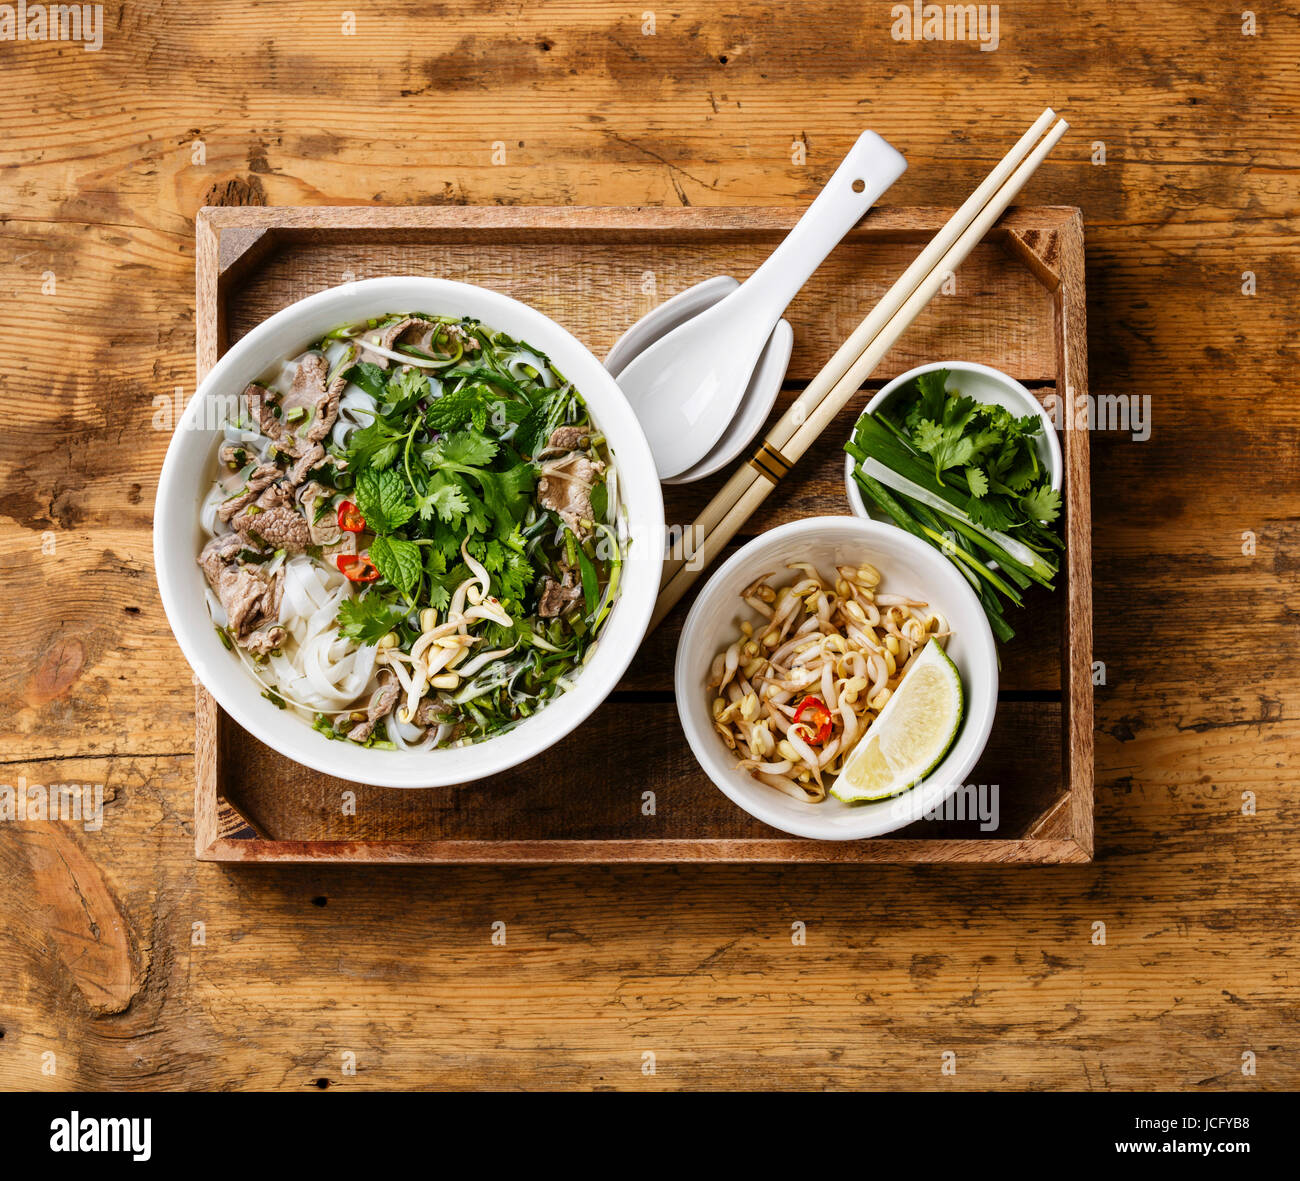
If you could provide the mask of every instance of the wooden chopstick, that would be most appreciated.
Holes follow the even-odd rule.
[[[765,471],[780,475],[782,464],[779,458],[796,430],[873,340],[922,281],[932,272],[935,263],[981,212],[1042,135],[1056,115],[1048,107],[947,222],[774,425],[753,459],[741,466],[690,526],[690,535],[683,541],[692,543],[707,537],[747,490],[756,474],[754,465],[761,464]],[[690,557],[670,555],[664,564],[660,587],[664,589]]]
[[[954,271],[995,223],[1069,126],[1059,119],[1045,138],[1026,154],[1055,114],[1048,108],[933,239],[778,422],[753,457],[742,466],[694,522],[682,546],[691,543],[693,552],[667,561],[651,628],[661,621],[803,453],[856,394],[863,382],[935,295],[949,272]]]

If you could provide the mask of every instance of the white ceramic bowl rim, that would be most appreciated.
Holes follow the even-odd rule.
[[[848,515],[801,519],[765,532],[738,551],[713,574],[698,596],[686,620],[679,643],[674,677],[677,707],[688,745],[717,787],[740,808],[772,827],[798,836],[821,839],[848,840],[882,835],[937,811],[961,786],[986,746],[997,709],[997,649],[983,609],[967,582],[941,553],[897,527]],[[715,653],[736,634],[732,622],[754,614],[743,609],[738,591],[761,573],[774,569],[779,551],[798,542],[797,552],[817,565],[816,547],[829,544],[858,546],[881,572],[883,589],[890,590],[891,570],[885,549],[903,556],[894,560],[895,586],[905,565],[921,571],[932,600],[953,622],[954,636],[948,647],[962,670],[966,697],[966,716],[955,743],[934,771],[916,787],[892,799],[864,805],[848,805],[831,798],[817,805],[793,800],[734,768],[734,757],[714,730],[703,680]]]
[[[501,293],[464,283],[416,275],[362,280],[318,292],[283,309],[249,331],[216,364],[190,400],[173,435],[160,476],[154,523],[155,566],[164,609],[182,650],[198,678],[236,723],[260,740],[301,764],[347,780],[391,787],[426,787],[466,782],[503,771],[533,757],[576,728],[602,702],[623,674],[647,629],[657,593],[662,560],[664,524],[661,492],[649,447],[632,410],[603,366],[575,337],[539,311]],[[620,594],[595,651],[573,686],[508,733],[464,748],[423,752],[376,750],[325,738],[296,715],[287,716],[260,696],[259,686],[217,637],[203,595],[204,578],[195,561],[202,540],[197,511],[215,465],[213,444],[220,425],[204,410],[211,398],[234,396],[281,358],[303,348],[337,325],[403,310],[470,316],[546,353],[575,386],[608,439],[617,462],[632,544],[624,568]]]

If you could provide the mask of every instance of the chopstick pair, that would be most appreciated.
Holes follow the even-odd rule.
[[[692,546],[691,552],[666,559],[651,627],[657,626],[800,457],[857,393],[861,385],[938,291],[948,274],[956,269],[991,228],[1066,131],[1069,125],[1048,107],[936,235],[776,423],[754,455],[742,465],[683,535],[681,547]]]

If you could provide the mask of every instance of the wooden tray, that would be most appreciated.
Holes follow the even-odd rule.
[[[1034,596],[1012,620],[1019,634],[1004,652],[999,710],[991,741],[970,782],[998,787],[999,827],[986,833],[977,819],[923,820],[885,839],[825,843],[788,837],[737,810],[704,776],[684,743],[671,694],[672,655],[687,602],[648,638],[618,690],[576,734],[510,774],[462,786],[424,791],[385,789],[334,780],[281,757],[240,730],[200,687],[196,707],[196,848],[199,859],[222,861],[448,863],[487,862],[1087,862],[1092,856],[1093,774],[1089,469],[1086,431],[1064,431],[1067,554],[1056,594]],[[200,379],[228,345],[270,314],[305,295],[352,278],[427,273],[503,290],[553,316],[601,356],[626,327],[662,300],[709,275],[750,273],[793,225],[798,211],[783,209],[384,208],[245,208],[204,208],[197,221],[197,354]],[[915,364],[947,358],[989,363],[1012,374],[1043,397],[1065,390],[1075,399],[1087,394],[1082,222],[1074,208],[1013,208],[873,375],[873,387]],[[789,308],[796,344],[779,413],[946,219],[947,209],[882,209],[850,234]],[[747,536],[797,516],[846,512],[841,451],[857,409],[829,430],[751,522]],[[721,478],[665,491],[668,523],[687,523],[721,484]]]

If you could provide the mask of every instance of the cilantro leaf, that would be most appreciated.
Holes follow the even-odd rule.
[[[390,467],[397,457],[402,435],[391,427],[381,418],[376,417],[369,425],[356,431],[348,443],[347,454],[351,468],[356,469],[368,467],[379,469]]]
[[[922,419],[912,429],[912,441],[918,449],[927,453],[932,453],[941,447],[944,441],[944,430],[934,419]]]
[[[916,422],[913,431],[913,442],[917,448],[931,456],[936,479],[942,484],[942,473],[946,470],[971,464],[979,452],[997,440],[995,435],[968,434],[967,430],[981,407],[973,399],[956,395],[946,396],[939,418],[927,417]],[[917,379],[919,383],[930,374]]]
[[[1059,566],[1053,552],[1064,545],[1048,524],[1060,516],[1060,495],[1049,488],[1034,442],[1044,428],[1038,415],[1018,415],[999,404],[982,404],[947,387],[947,373],[938,370],[915,378],[892,408],[862,416],[847,450],[859,464],[855,474],[862,491],[898,524],[914,533],[937,532],[936,516],[949,516],[961,535],[962,572],[977,589],[996,638],[1006,640],[1014,634],[1003,617],[1003,600],[1022,606],[1021,590],[1035,583],[1050,589]],[[862,467],[872,459],[951,506],[951,513],[912,498],[870,478]]]
[[[1015,461],[1013,466],[1003,469],[1000,482],[1008,490],[1014,493],[1022,493],[1030,487],[1038,476],[1040,471],[1036,458],[1031,448],[1024,447],[1022,457]]]
[[[1045,484],[1022,497],[1021,505],[1032,519],[1047,523],[1054,521],[1059,515],[1061,501],[1060,492]]]
[[[997,531],[1004,531],[1013,526],[1016,519],[1007,512],[1000,498],[981,499],[970,497],[962,507],[972,522],[986,529]]]
[[[918,417],[938,421],[942,419],[947,398],[946,385],[949,371],[940,369],[921,374],[915,380],[918,396],[916,407]]]
[[[527,509],[536,480],[536,471],[531,463],[520,461],[503,470],[495,470],[485,466],[497,457],[501,448],[495,441],[471,431],[463,431],[448,436],[420,452],[421,461],[441,474],[458,473],[462,476],[461,493],[468,504],[468,519],[470,532],[487,532],[489,516],[495,520],[499,529],[510,531]],[[473,480],[480,488],[481,502],[468,488],[465,480]],[[507,448],[506,455],[513,457],[514,453]]]
[[[380,411],[385,415],[403,414],[421,398],[430,395],[431,389],[427,375],[414,367],[395,370],[385,386],[384,401]]]
[[[468,506],[458,526],[454,528],[447,525],[440,526],[440,534],[445,533],[447,538],[445,545],[450,553],[458,552],[461,538],[466,534],[488,533],[491,523],[491,517],[483,501],[472,489],[463,476],[455,476],[455,481],[460,494]],[[477,469],[472,469],[473,473],[478,474]]]
[[[458,586],[472,575],[466,563],[459,558],[459,543],[456,544],[454,560],[447,556],[447,552],[433,549],[425,555],[425,570],[429,578],[430,585],[427,596],[431,605],[440,610],[449,604],[451,595]]]
[[[424,547],[424,568],[429,581],[429,587],[426,596],[431,606],[439,611],[443,610],[449,605],[451,589],[447,575],[447,559],[445,553],[435,546]]]
[[[362,644],[374,644],[400,621],[403,613],[400,608],[383,600],[378,594],[370,593],[360,598],[342,600],[338,613],[339,633],[340,637],[353,639]]]
[[[471,545],[471,551],[492,577],[492,582],[497,597],[504,601],[522,602],[534,578],[534,570],[524,553],[525,541],[517,529],[503,540],[495,539]]]
[[[370,546],[369,554],[380,574],[402,594],[409,596],[420,582],[423,565],[419,545],[395,536],[378,536]]]
[[[355,501],[369,528],[378,533],[387,533],[403,525],[416,512],[416,507],[407,500],[407,486],[404,480],[396,471],[389,469],[377,471],[372,469],[364,471],[356,478]]]
[[[507,529],[522,518],[530,502],[536,478],[536,471],[531,463],[521,462],[510,468],[499,472],[476,470],[472,474],[479,482],[483,490],[484,501],[502,526]]]
[[[486,436],[474,431],[462,431],[446,436],[426,452],[426,460],[431,466],[454,465],[481,467],[487,466],[497,454],[498,444]]]
[[[444,523],[452,523],[467,513],[470,507],[461,483],[456,477],[438,471],[431,479],[425,491],[417,494],[416,503],[421,519],[427,521],[435,515]]]

